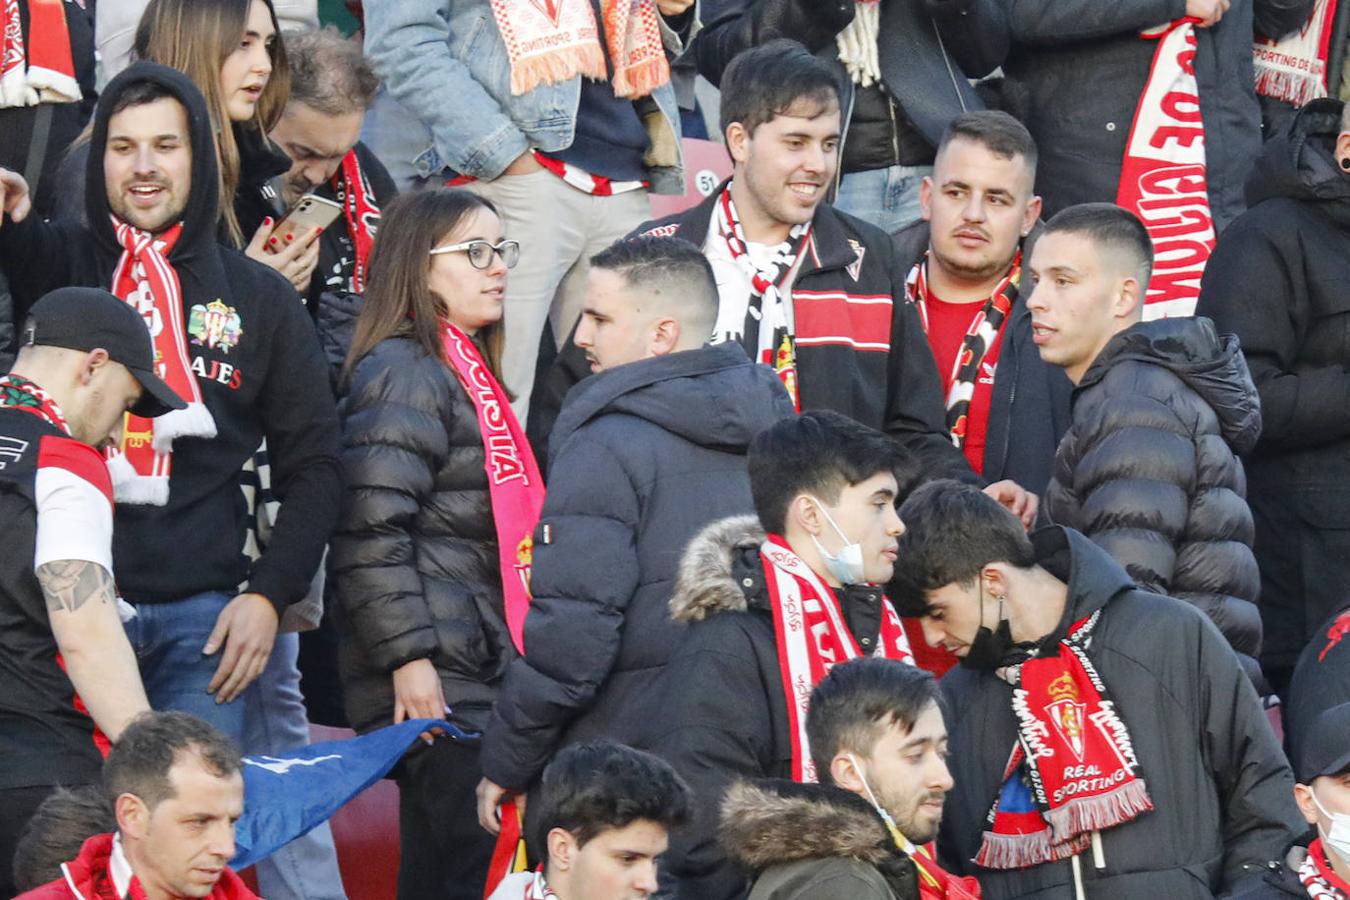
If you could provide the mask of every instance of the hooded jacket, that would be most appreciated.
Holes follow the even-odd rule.
[[[1252,549],[1253,523],[1245,498],[1245,477],[1237,454],[1251,450],[1261,430],[1261,407],[1236,338],[1218,335],[1210,320],[1181,318],[1139,323],[1112,337],[1084,375],[1073,396],[1073,422],[1056,455],[1054,477],[1046,493],[1046,509],[1052,522],[1078,529],[1112,555],[1141,587],[1186,600],[1207,613],[1238,652],[1253,658],[1261,647],[1261,620],[1255,605],[1260,579]]]
[[[1209,620],[1187,604],[1136,588],[1124,569],[1098,546],[1072,529],[1052,526],[1032,535],[1037,564],[1066,585],[1067,600],[1061,622],[1038,646],[1047,648],[1059,642],[1073,623],[1101,608],[1087,652],[1129,733],[1154,810],[1100,833],[1106,868],[1097,870],[1089,853],[1081,860],[1085,893],[1094,900],[1136,900],[1147,897],[1204,900],[1243,884],[1306,829],[1292,798],[1293,777],[1256,694],[1231,650]],[[957,667],[942,680],[951,752],[948,764],[958,780],[946,800],[938,853],[950,871],[979,877],[985,900],[1067,900],[1074,896],[1071,863],[1067,860],[1014,870],[980,869],[973,863],[1017,733],[1010,685],[994,673]]]
[[[110,867],[114,835],[102,834],[88,838],[75,859],[62,865],[62,877],[21,895],[17,900],[121,900],[116,895]],[[227,867],[205,900],[260,900],[234,871]],[[129,898],[144,897],[144,892],[137,893],[134,882]]]
[[[453,370],[438,357],[426,353],[412,337],[397,335],[384,340],[357,362],[340,403],[345,491],[339,525],[330,547],[329,572],[335,588],[340,668],[348,717],[358,733],[391,723],[394,712],[393,670],[416,659],[430,659],[440,674],[445,701],[470,728],[482,729],[505,667],[515,652],[505,625],[497,535],[476,408]]]
[[[658,677],[675,650],[684,627],[672,621],[669,606],[681,550],[707,522],[753,510],[745,454],[754,435],[794,411],[780,382],[768,368],[752,364],[738,346],[716,345],[622,365],[584,381],[570,393],[553,431],[549,491],[535,539],[531,586],[533,598],[525,626],[526,656],[511,663],[484,739],[483,772],[497,784],[522,790],[537,776],[560,745],[600,737],[632,744],[655,708]]]
[[[724,790],[734,779],[791,778],[792,747],[770,598],[759,553],[766,534],[753,516],[715,521],[690,541],[681,561],[669,612],[673,621],[689,625],[662,676],[657,713],[649,715],[643,747],[667,759],[695,792],[691,824],[672,833],[663,876],[673,882],[666,886],[678,900],[723,900],[744,897],[748,887],[744,874],[729,860],[716,838],[718,810]],[[874,651],[880,633],[882,590],[859,584],[834,591],[847,625],[865,654]]]
[[[192,148],[191,179],[181,235],[168,257],[180,281],[185,324],[193,307],[218,302],[232,309],[240,319],[236,343],[227,347],[201,335],[185,334],[187,352],[205,403],[216,423],[217,437],[176,441],[167,506],[117,506],[113,562],[120,592],[133,603],[169,602],[210,590],[233,594],[243,582],[282,609],[305,595],[336,517],[340,491],[337,461],[338,427],[327,372],[311,323],[288,283],[279,274],[217,243],[218,191],[215,152],[197,152],[215,146],[211,122],[200,92],[183,73],[152,63],[137,63],[106,87],[95,114],[86,174],[86,225],[68,220],[41,222],[35,216],[0,227],[0,265],[11,281],[20,321],[37,297],[56,287],[73,284],[109,288],[122,250],[116,239],[105,187],[103,161],[112,109],[125,90],[142,81],[162,85],[186,110]],[[246,515],[238,484],[238,473],[265,437],[270,452],[274,494],[283,502],[266,552],[251,565],[243,553]]]
[[[727,791],[722,803],[719,837],[730,858],[752,874],[753,884],[748,900],[919,900],[918,875],[913,861],[898,849],[877,813],[864,799],[832,785],[767,780],[735,783]]]
[[[1224,900],[1309,900],[1310,895],[1299,877],[1299,870],[1308,856],[1308,840],[1304,839],[1290,847],[1282,859],[1270,861],[1258,879],[1251,880],[1238,890],[1225,896]]]

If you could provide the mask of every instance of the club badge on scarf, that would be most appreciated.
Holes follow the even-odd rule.
[[[75,76],[73,57],[63,0],[28,0],[29,36],[27,46],[22,35],[19,0],[3,0],[3,30],[0,34],[0,108],[31,106],[41,103],[64,103],[81,101],[82,94]]]
[[[510,406],[508,397],[467,335],[455,326],[442,321],[443,348],[451,366],[474,405],[484,449],[492,510],[497,536],[506,623],[516,649],[524,655],[523,628],[530,600],[529,578],[532,561],[532,533],[539,520],[545,496],[544,486],[531,448]]]
[[[182,298],[178,275],[167,259],[182,231],[181,222],[159,235],[149,234],[112,217],[116,235],[124,251],[112,276],[112,292],[140,314],[148,326],[154,347],[156,373],[180,396],[189,402],[187,407],[150,420],[127,413],[121,445],[106,452],[117,503],[162,506],[168,503],[173,441],[181,437],[211,438],[217,434],[215,422],[205,403],[187,354]]]
[[[1119,825],[1153,809],[1129,734],[1084,648],[1100,616],[1100,610],[1072,625],[1068,636],[1057,646],[1057,655],[1036,657],[1010,669],[1007,675],[1013,686],[1012,707],[1018,722],[1018,738],[1005,770],[1002,788],[990,811],[976,864],[991,869],[1022,868],[1077,855],[1090,846],[1092,834]]]
[[[647,96],[671,78],[661,34],[660,17],[655,0],[603,0],[601,7],[604,37],[603,43],[590,0],[492,0],[491,9],[506,48],[511,71],[510,88],[513,95],[525,94],[543,84],[553,84],[581,76],[600,81],[607,79],[606,45],[613,68],[612,86],[617,97],[634,98]]]
[[[1310,100],[1328,96],[1327,63],[1338,4],[1337,0],[1316,0],[1309,18],[1300,29],[1278,41],[1267,38],[1254,41],[1253,62],[1256,75],[1255,93],[1302,107]]]
[[[1020,278],[1021,253],[1019,249],[1008,274],[999,283],[973,319],[953,364],[949,388],[946,398],[947,424],[954,445],[959,449],[964,448],[968,431],[970,410],[976,393],[981,364],[998,338],[1002,327],[1016,299]],[[929,332],[928,300],[931,296],[927,281],[927,256],[910,271],[906,284],[909,297],[916,305],[925,335]]]
[[[834,594],[779,536],[770,534],[761,546],[761,559],[771,600],[782,680],[787,703],[792,751],[792,778],[799,783],[814,783],[818,780],[806,730],[807,709],[813,688],[835,665],[864,655],[846,624]],[[880,641],[873,655],[914,664],[913,655],[899,619],[890,601],[883,597]]]
[[[1201,276],[1217,239],[1209,204],[1205,149],[1205,133],[1194,69],[1197,42],[1195,20],[1187,18],[1141,35],[1158,41],[1149,76],[1139,102],[1122,163],[1116,204],[1135,213],[1145,226],[1154,245],[1154,263],[1144,309],[1144,319],[1192,315],[1199,295]]]

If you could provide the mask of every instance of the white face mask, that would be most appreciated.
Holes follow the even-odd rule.
[[[862,545],[849,540],[830,515],[824,504],[816,498],[811,497],[829,524],[844,543],[839,553],[835,555],[828,552],[814,534],[811,537],[824,563],[832,576],[843,585],[853,585],[865,582],[865,570]]]
[[[1350,814],[1330,812],[1323,807],[1315,792],[1310,791],[1314,802],[1319,812],[1331,820],[1331,827],[1329,832],[1323,832],[1319,822],[1318,829],[1324,844],[1334,851],[1344,862],[1350,863]]]
[[[848,753],[847,757],[853,764],[870,802],[885,824],[893,839],[901,850],[909,855],[915,851],[915,845],[901,833],[889,812],[881,806],[869,785],[862,766],[853,753]]]

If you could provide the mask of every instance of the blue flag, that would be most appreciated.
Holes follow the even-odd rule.
[[[445,720],[411,720],[348,739],[314,744],[277,757],[257,756],[244,757],[244,812],[236,827],[236,855],[229,865],[236,870],[249,867],[330,818],[346,803],[386,774],[403,756],[421,732],[437,727],[454,740],[472,740],[478,735],[465,733]]]

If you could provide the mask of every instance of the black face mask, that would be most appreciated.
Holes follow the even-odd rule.
[[[999,667],[1013,646],[1009,620],[1003,616],[993,630],[983,624],[983,588],[982,580],[977,582],[979,589],[979,601],[981,612],[981,623],[965,657],[960,660],[960,664],[967,668],[980,671],[993,671]],[[1000,599],[1000,612],[1003,608],[1003,601]]]
[[[992,671],[1000,667],[1014,645],[1010,630],[1010,622],[1006,619],[1002,619],[993,631],[985,625],[980,627],[970,645],[966,655],[960,661],[961,666],[980,671]]]

